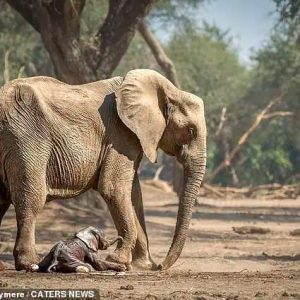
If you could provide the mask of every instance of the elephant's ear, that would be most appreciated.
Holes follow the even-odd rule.
[[[145,154],[151,162],[156,162],[158,144],[163,134],[166,125],[166,121],[163,113],[164,107],[164,94],[163,83],[170,82],[156,71],[139,69],[137,70],[133,70],[127,73],[120,88],[116,93],[117,108],[118,114],[123,123],[132,131],[136,134],[141,144],[143,150]]]
[[[87,247],[94,252],[96,252],[98,249],[98,243],[97,238],[94,233],[94,227],[90,226],[78,232],[75,236],[81,240],[83,242],[84,242]]]

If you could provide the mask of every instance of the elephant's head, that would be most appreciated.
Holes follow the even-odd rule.
[[[92,251],[95,252],[99,249],[100,250],[105,250],[113,244],[117,242],[118,241],[122,241],[122,237],[117,237],[116,239],[112,240],[107,239],[103,231],[103,230],[91,226],[88,227],[83,229],[76,233],[75,236],[85,243],[88,248]]]
[[[119,91],[116,92],[118,114],[125,125],[135,133],[139,140],[145,154],[151,162],[155,162],[157,155],[157,149],[160,148],[166,153],[177,157],[178,161],[182,163],[184,170],[184,188],[180,199],[176,227],[172,244],[166,258],[159,267],[162,269],[166,269],[173,265],[181,253],[185,242],[192,214],[192,209],[200,187],[205,170],[206,162],[206,126],[205,122],[203,101],[198,97],[192,94],[179,90],[168,80],[157,72],[150,70],[133,70],[126,75]]]

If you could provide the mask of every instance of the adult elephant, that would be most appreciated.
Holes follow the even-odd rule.
[[[165,259],[159,268],[167,269],[177,260],[184,246],[191,217],[193,205],[205,171],[206,153],[206,129],[203,102],[196,96],[178,89],[168,80],[155,71],[138,69],[128,72],[124,78],[118,77],[82,85],[68,85],[49,77],[35,77],[14,80],[3,87],[0,92],[0,192],[0,223],[11,202],[15,207],[17,223],[17,236],[14,252],[16,270],[28,269],[31,264],[37,262],[38,258],[35,249],[35,228],[36,218],[46,202],[60,198],[69,198],[78,195],[91,188],[100,192],[108,206],[119,235],[123,237],[123,243],[118,244],[113,254],[107,260],[125,264],[129,267],[132,263],[142,267],[149,268],[154,266],[149,253],[142,198],[137,170],[144,153],[152,163],[156,161],[158,147],[170,155],[176,156],[184,168],[184,190],[180,199],[176,226],[172,244]]]

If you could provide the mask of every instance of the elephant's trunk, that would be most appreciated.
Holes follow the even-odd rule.
[[[183,163],[184,167],[184,188],[182,194],[180,198],[178,211],[177,220],[175,231],[172,243],[168,253],[165,259],[162,264],[157,267],[162,270],[170,268],[176,261],[180,255],[184,246],[187,235],[187,233],[192,215],[192,211],[205,171],[206,164],[206,160],[205,141],[202,141],[202,148],[195,158],[192,158],[192,156],[188,156]]]

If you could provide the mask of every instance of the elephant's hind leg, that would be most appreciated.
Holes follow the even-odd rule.
[[[152,261],[149,250],[149,246],[145,222],[142,195],[141,189],[137,173],[135,173],[132,190],[132,203],[134,207],[135,211],[135,216],[137,231],[137,238],[135,247],[133,250],[133,261],[132,263],[135,268],[142,269],[155,269],[156,266],[154,262]]]
[[[0,237],[1,235],[1,226],[2,220],[10,205],[9,197],[8,197],[7,193],[3,191],[2,187],[0,185]],[[1,265],[1,260],[0,263]]]
[[[10,205],[10,202],[6,200],[9,200],[7,199],[2,198],[1,192],[0,194],[0,233],[1,231],[1,226],[2,220]],[[1,265],[1,260],[0,263]]]
[[[1,227],[2,220],[8,209],[11,203],[10,202],[9,195],[7,193],[5,188],[3,188],[3,186],[0,182],[0,225]]]
[[[39,213],[43,207],[46,199],[46,194],[43,188],[39,187],[39,191],[23,191],[16,194],[13,199],[13,203],[15,207],[17,223],[17,236],[14,251],[15,264],[16,270],[29,269],[32,264],[36,264],[39,262],[39,258],[36,252],[35,247],[35,226],[37,217]]]

